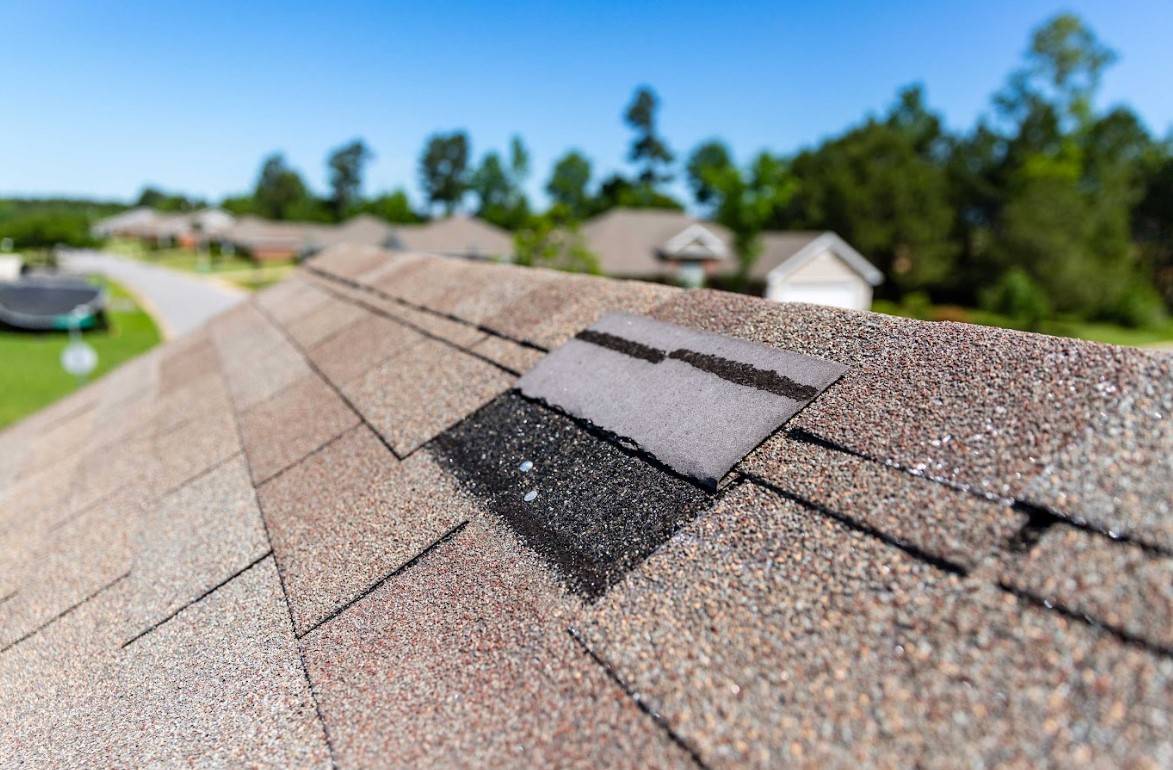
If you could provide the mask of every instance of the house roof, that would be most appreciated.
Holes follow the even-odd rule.
[[[519,767],[1164,766],[1173,758],[1173,359],[1164,354],[954,323],[940,323],[355,246],[324,251],[282,283],[0,433],[0,755],[28,766]],[[736,464],[716,487],[697,483],[626,439],[516,390],[519,375],[549,366],[564,344],[589,343],[599,370],[611,370],[599,321],[614,311],[644,319],[685,346],[701,331],[713,357],[751,344],[754,365],[713,377],[763,377],[770,356],[783,351],[839,364],[843,376]],[[658,393],[699,410],[709,390],[703,380]]]
[[[509,232],[476,217],[460,216],[452,216],[416,225],[400,225],[394,228],[391,244],[394,248],[411,251],[422,251],[447,256],[475,257],[510,256],[513,252],[513,238]]]
[[[725,228],[714,223],[700,222],[684,212],[663,210],[615,208],[592,219],[583,225],[582,232],[587,246],[599,259],[601,269],[604,274],[616,277],[656,277],[665,273],[665,265],[659,255],[670,248],[671,242],[688,231],[707,233],[705,241],[714,241],[723,245],[725,254],[732,253],[732,236]]]
[[[312,236],[313,244],[318,250],[344,243],[380,247],[386,245],[394,231],[394,227],[381,218],[368,214],[359,214],[344,222],[332,227],[320,227]]]
[[[832,252],[869,284],[876,286],[883,282],[883,274],[862,255],[834,232],[767,232],[762,234],[762,249],[751,271],[751,277],[763,280],[772,274],[782,278],[794,272],[814,258],[827,251]]]

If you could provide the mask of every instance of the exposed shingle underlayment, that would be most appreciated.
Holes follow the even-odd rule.
[[[754,447],[844,373],[845,367],[836,363],[622,313],[611,313],[554,351],[521,378],[517,386],[527,397],[543,400],[635,444],[674,470],[712,487]]]
[[[30,767],[810,767],[1173,766],[1173,470],[1173,379],[1168,356],[1027,334],[764,301],[736,296],[339,245],[248,302],[0,433],[0,764]],[[843,377],[725,461],[682,473],[672,459],[696,457],[737,431],[713,428],[709,445],[670,437],[658,447],[547,397],[529,399],[517,385],[577,348],[595,366],[586,383],[649,367],[680,372],[657,383],[662,397],[715,413],[740,432],[751,413],[715,393],[761,393],[828,382],[761,363],[791,352],[844,366]],[[661,327],[642,320],[593,327],[612,312],[752,342],[751,358],[700,347],[632,333]]]

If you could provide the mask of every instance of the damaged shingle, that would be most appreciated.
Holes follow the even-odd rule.
[[[597,597],[713,501],[713,496],[690,482],[658,468],[583,429],[572,420],[511,393],[499,397],[464,422],[440,436],[431,447],[475,494],[483,498],[533,549],[560,568],[572,588],[589,597]]]

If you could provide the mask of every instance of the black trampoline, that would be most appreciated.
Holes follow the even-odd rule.
[[[31,276],[14,283],[0,283],[0,323],[16,328],[32,330],[62,330],[74,327],[86,329],[96,326],[106,303],[105,288],[74,278]]]

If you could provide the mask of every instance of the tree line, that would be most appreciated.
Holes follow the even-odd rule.
[[[394,223],[420,222],[433,215],[467,211],[516,233],[518,261],[589,270],[593,262],[577,234],[578,223],[615,207],[685,209],[673,190],[687,189],[693,210],[732,231],[740,277],[744,280],[761,250],[761,234],[768,230],[834,230],[874,262],[888,277],[880,296],[892,299],[986,307],[1031,322],[1058,315],[1142,325],[1161,323],[1173,301],[1173,138],[1155,138],[1128,107],[1097,108],[1098,85],[1116,57],[1076,15],[1060,14],[1033,30],[1022,62],[991,100],[990,110],[970,130],[950,131],[917,84],[901,89],[888,109],[789,156],[765,149],[740,160],[721,139],[709,139],[680,158],[658,129],[659,98],[651,88],[639,87],[621,117],[632,131],[627,170],[597,179],[591,158],[571,148],[554,161],[543,185],[550,205],[536,209],[524,192],[532,171],[528,149],[519,135],[503,151],[489,150],[476,159],[466,131],[439,132],[426,139],[417,165],[423,206],[415,207],[403,188],[364,198],[362,178],[374,152],[359,138],[346,143],[327,155],[329,192],[319,198],[280,152],[264,158],[252,191],[220,202],[225,209],[277,219],[336,222],[364,211]],[[148,187],[136,202],[166,210],[186,210],[204,203]]]

